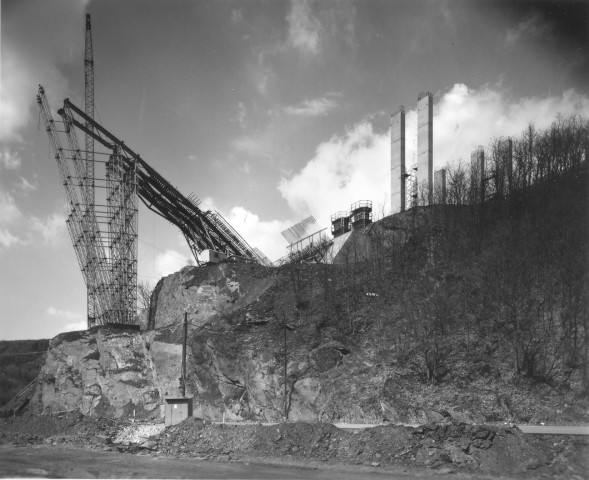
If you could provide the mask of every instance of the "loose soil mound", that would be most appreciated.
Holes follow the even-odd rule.
[[[99,445],[111,443],[111,439],[115,438],[123,426],[119,423],[111,419],[101,418],[94,418],[82,415],[77,412],[68,412],[57,415],[47,415],[37,416],[29,415],[14,418],[4,419],[1,424],[0,443],[33,444],[41,443],[58,444],[94,445]]]

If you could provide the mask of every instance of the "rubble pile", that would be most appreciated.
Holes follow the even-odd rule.
[[[41,415],[37,416],[27,415],[21,417],[4,419],[0,429],[0,443],[12,443],[22,445],[43,443],[55,445],[62,444],[68,444],[81,446],[109,445],[123,427],[120,423],[115,420],[106,418],[94,418],[82,415],[77,410],[54,415]]]
[[[144,444],[150,437],[158,435],[165,429],[165,425],[161,423],[159,424],[136,424],[125,427],[120,431],[113,441],[114,443],[131,444]]]
[[[343,463],[380,467],[384,467],[402,464],[406,465],[436,468],[464,468],[490,472],[499,470],[508,473],[516,473],[538,468],[548,463],[548,457],[541,445],[532,446],[516,427],[504,428],[452,423],[448,424],[430,424],[416,428],[390,425],[361,430],[340,429],[330,424],[286,423],[270,426],[258,424],[240,426],[230,425],[215,425],[196,419],[188,419],[180,424],[169,428],[158,437],[153,439],[152,450],[162,453],[219,460],[232,460],[256,457],[280,457],[295,460],[306,460]]]

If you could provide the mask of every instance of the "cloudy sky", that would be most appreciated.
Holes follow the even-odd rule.
[[[434,167],[468,158],[472,149],[494,137],[518,134],[531,120],[539,129],[552,121],[557,113],[589,115],[588,2],[564,2],[339,0],[335,1],[124,0],[1,0],[0,179],[0,339],[49,338],[62,331],[85,327],[86,290],[65,225],[65,196],[35,102],[37,85],[42,83],[54,111],[66,97],[81,107],[83,92],[84,14],[91,13],[94,45],[96,118],[187,195],[193,192],[208,206],[220,211],[252,246],[257,246],[273,260],[285,254],[286,243],[279,232],[311,214],[322,226],[329,227],[329,215],[361,199],[373,200],[377,217],[389,213],[390,174],[389,115],[402,104],[407,110],[407,159],[412,160],[415,142],[415,107],[420,91],[434,93]],[[144,208],[140,210],[139,281],[153,282],[190,262],[190,252],[177,230]]]

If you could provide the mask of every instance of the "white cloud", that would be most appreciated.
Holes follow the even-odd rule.
[[[15,222],[21,218],[22,214],[17,206],[13,196],[10,193],[0,190],[0,224],[10,224]]]
[[[589,115],[589,97],[568,89],[558,96],[536,97],[525,97],[515,101],[499,89],[488,86],[475,90],[461,84],[456,84],[444,94],[434,107],[434,164],[439,167],[460,158],[465,159],[470,158],[470,152],[478,145],[487,145],[492,138],[504,136],[519,136],[530,121],[538,128],[544,128],[554,121],[557,113]]]
[[[340,136],[335,136],[317,147],[315,154],[299,172],[281,180],[278,189],[296,214],[301,217],[312,214],[322,226],[329,226],[331,214],[349,208],[350,204],[358,200],[368,199],[373,201],[375,215],[389,212],[390,204],[390,132],[375,132],[369,120],[363,120]],[[460,159],[468,159],[472,150],[478,145],[487,145],[491,138],[505,136],[518,136],[531,120],[537,128],[544,128],[554,120],[557,113],[589,115],[589,97],[568,89],[560,96],[540,97],[528,97],[517,100],[512,99],[498,87],[485,87],[474,90],[462,84],[456,84],[443,94],[434,104],[434,168],[439,168]],[[408,167],[415,158],[416,140],[416,110],[407,110],[406,115],[406,159]]]
[[[21,158],[17,152],[13,152],[5,145],[0,152],[0,167],[10,170],[15,170],[19,168],[21,164]]]
[[[288,27],[288,44],[297,49],[305,56],[314,56],[318,54],[320,50],[320,38],[322,26],[320,20],[313,14],[310,0],[291,0],[291,8],[287,17]]]
[[[291,208],[301,217],[312,214],[321,226],[328,226],[331,214],[341,210],[347,210],[352,203],[358,200],[371,199],[375,203],[384,201],[382,197],[388,188],[389,176],[390,151],[388,135],[375,133],[370,122],[364,121],[355,126],[340,137],[336,136],[321,144],[317,149],[314,158],[309,161],[301,171],[289,179],[282,179],[279,189]]]
[[[10,233],[8,230],[0,229],[0,247],[7,248],[11,247],[13,245],[18,244],[23,242],[17,237]]]
[[[52,306],[47,308],[46,313],[52,317],[58,317],[68,321],[79,320],[83,316],[77,313],[65,310],[59,310]]]
[[[523,38],[536,38],[547,35],[550,31],[550,25],[536,12],[532,12],[523,18],[522,18],[515,27],[506,30],[504,41],[504,46],[507,48],[511,48]]]
[[[245,124],[247,117],[247,109],[244,103],[240,101],[239,103],[238,101],[238,112],[236,118],[238,122],[242,129],[245,128]]]
[[[231,19],[232,23],[236,24],[242,21],[243,19],[243,14],[241,10],[239,9],[235,9],[231,11]]]
[[[257,248],[271,260],[277,260],[287,253],[286,249],[287,244],[281,235],[282,231],[290,227],[296,222],[288,220],[261,220],[258,215],[241,206],[235,206],[227,211],[216,207],[214,201],[211,197],[206,197],[202,199],[202,206],[203,210],[213,210],[218,211],[237,232],[242,236],[252,248]]]
[[[195,264],[192,258],[183,256],[181,253],[175,250],[170,249],[158,254],[155,259],[155,272],[157,277],[163,277],[178,271],[187,265]]]
[[[16,184],[16,188],[22,192],[23,194],[27,194],[28,192],[37,190],[37,187],[29,182],[27,179],[21,176],[20,179],[19,183]]]
[[[262,155],[268,153],[260,140],[251,136],[245,135],[232,141],[232,145],[235,150],[252,155]]]
[[[228,222],[247,242],[252,248],[256,247],[271,260],[275,260],[285,255],[287,244],[280,233],[291,226],[296,222],[275,220],[264,221],[260,219],[258,215],[240,206],[236,206],[230,209],[229,214],[223,216]]]
[[[87,320],[80,320],[80,321],[69,323],[67,324],[63,327],[59,329],[58,333],[68,332],[75,331],[83,331],[88,329],[88,325]]]
[[[297,105],[285,107],[284,112],[290,115],[309,117],[323,116],[338,106],[337,102],[333,98],[340,95],[333,93],[329,93],[322,97],[309,100],[305,100]]]
[[[55,244],[58,240],[64,236],[67,229],[66,224],[66,219],[64,215],[60,213],[54,213],[43,219],[35,217],[31,217],[29,220],[29,224],[31,229],[31,237],[41,237],[42,241],[47,244]],[[32,241],[36,241],[36,238],[32,238]]]
[[[68,321],[65,325],[58,327],[57,333],[85,330],[87,329],[87,320],[84,315],[67,310],[59,310],[51,306],[47,308],[46,312],[52,319],[57,320]]]
[[[0,141],[15,140],[21,140],[20,136],[15,132],[28,122],[31,108],[31,102],[26,101],[26,93],[23,88],[22,77],[30,78],[32,75],[29,66],[13,52],[6,48],[2,55],[2,64],[1,79],[2,87],[0,90]]]
[[[267,96],[277,77],[272,64],[275,54],[281,50],[281,45],[271,45],[269,46],[265,46],[254,49],[255,53],[255,61],[248,66],[250,80],[253,84],[261,96]]]
[[[15,2],[7,13],[3,12],[2,39],[2,59],[0,99],[0,141],[22,141],[18,130],[28,123],[35,106],[35,94],[38,84],[42,83],[46,88],[50,101],[56,101],[70,95],[71,91],[67,81],[57,65],[76,61],[81,62],[83,49],[83,14],[88,1],[61,0],[49,2],[41,1]]]
[[[23,240],[13,233],[15,226],[19,223],[22,218],[22,214],[16,204],[14,197],[8,193],[0,190],[0,228],[0,241],[0,248],[6,249],[14,245],[23,244]]]
[[[21,212],[16,203],[14,198],[10,193],[0,190],[0,226],[3,227],[0,231],[0,247],[6,248],[16,245],[40,244],[49,245],[57,245],[61,239],[65,237],[66,228],[65,217],[62,212],[55,212],[43,218],[38,217],[34,215],[26,215]]]

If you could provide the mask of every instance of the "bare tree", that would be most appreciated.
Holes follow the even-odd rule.
[[[149,310],[152,296],[154,291],[154,288],[149,282],[143,281],[138,283],[137,287],[137,291],[138,301],[140,311],[144,311]]]

